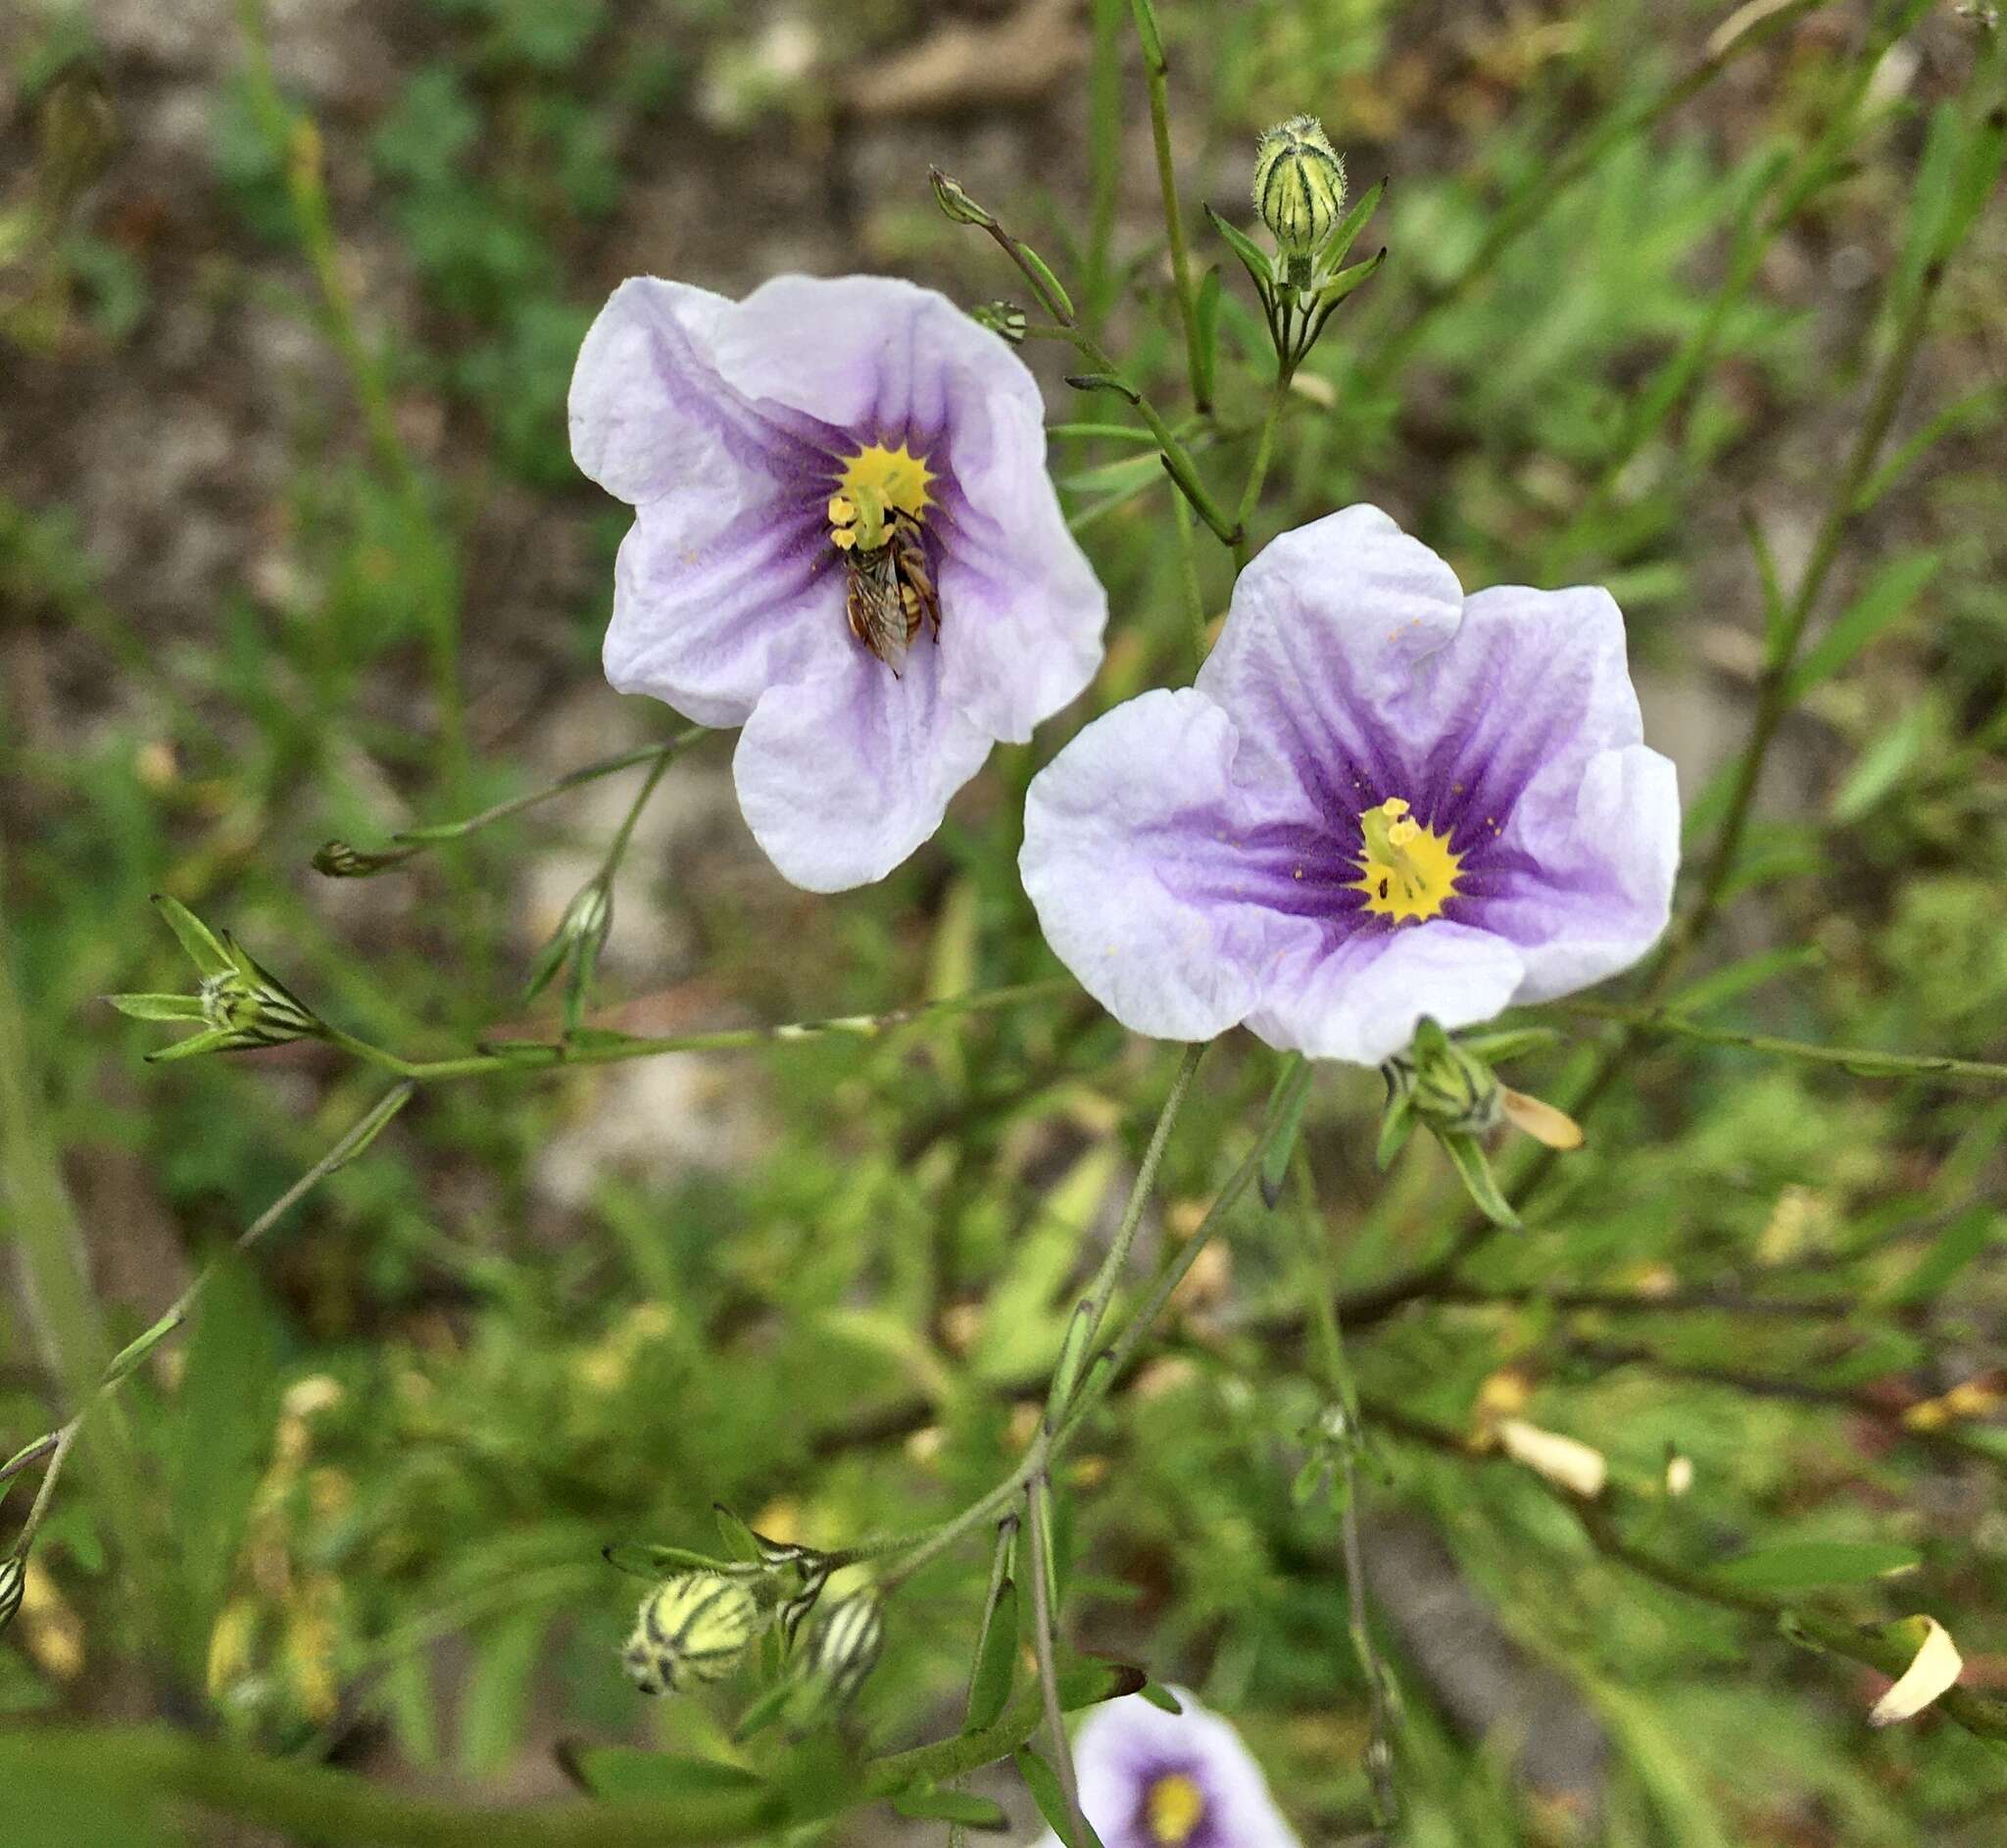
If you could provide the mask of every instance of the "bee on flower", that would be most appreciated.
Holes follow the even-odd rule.
[[[935,832],[952,798],[1002,741],[1018,743],[1085,687],[1101,661],[1106,599],[1065,523],[1045,465],[1044,408],[1037,384],[1006,339],[935,293],[890,278],[781,276],[737,303],[679,282],[634,277],[615,291],[583,342],[568,403],[573,453],[583,471],[636,510],[617,562],[605,669],[617,690],[656,697],[702,725],[742,727],[733,767],[740,803],[757,840],[786,878],[807,890],[833,891],[881,879]]]

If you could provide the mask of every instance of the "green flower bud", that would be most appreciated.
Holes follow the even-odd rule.
[[[1022,344],[1027,335],[1027,317],[1024,311],[1011,302],[999,300],[979,306],[970,311],[971,317],[979,324],[998,334],[1012,345]]]
[[[1390,1106],[1399,1103],[1440,1133],[1477,1137],[1495,1129],[1503,1114],[1502,1088],[1488,1064],[1449,1038],[1434,1020],[1424,1018],[1408,1051],[1389,1060],[1383,1069],[1389,1091]]]
[[[929,176],[937,202],[946,217],[952,221],[988,229],[995,226],[997,220],[967,193],[958,182],[944,173],[937,168],[930,168]]]
[[[1314,117],[1298,116],[1268,130],[1260,139],[1252,186],[1252,202],[1285,258],[1304,268],[1333,231],[1342,214],[1345,195],[1345,166]]]
[[[25,1562],[18,1557],[12,1557],[0,1562],[0,1631],[4,1631],[18,1612],[24,1599],[25,1580]]]
[[[667,1580],[645,1597],[622,1659],[635,1685],[644,1693],[658,1696],[724,1678],[738,1666],[761,1627],[761,1614],[754,1592],[744,1581],[716,1572],[695,1572]]]
[[[883,1640],[883,1603],[876,1591],[865,1590],[840,1600],[828,1609],[810,1635],[807,1656],[798,1674],[788,1711],[796,1726],[808,1726],[826,1712],[848,1705],[877,1663]]]

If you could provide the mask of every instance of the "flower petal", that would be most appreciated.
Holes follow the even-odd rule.
[[[1963,1671],[1963,1658],[1948,1630],[1934,1617],[1924,1614],[1908,1620],[1908,1627],[1922,1631],[1920,1646],[1908,1668],[1884,1694],[1869,1715],[1869,1724],[1878,1728],[1912,1718],[1955,1685]]]
[[[1438,918],[1422,924],[1360,931],[1343,940],[1297,944],[1265,972],[1259,1003],[1246,1016],[1248,1029],[1277,1048],[1299,1050],[1309,1056],[1376,1066],[1410,1044],[1420,1019],[1428,1014],[1448,1030],[1492,1019],[1508,1004],[1524,979],[1525,961],[1515,946],[1489,932]]]
[[[1305,922],[1233,894],[1245,871],[1236,845],[1253,821],[1231,774],[1240,738],[1232,721],[1201,692],[1156,690],[1131,701],[1089,726],[1030,784],[1020,871],[1050,946],[1080,981],[1114,1016],[1135,1031],[1169,1039],[1207,1040],[1241,1020],[1259,996],[1259,973]]]
[[[1392,795],[1406,795],[1432,739],[1417,698],[1416,666],[1456,635],[1464,604],[1460,588],[1448,565],[1376,508],[1359,504],[1279,536],[1240,574],[1222,634],[1196,683],[1234,716],[1252,753],[1261,753],[1277,774],[1297,780],[1332,823]]]
[[[1633,964],[1647,951],[1668,924],[1679,858],[1680,817],[1676,771],[1670,760],[1640,743],[1602,752],[1577,775],[1561,766],[1537,778],[1516,805],[1502,840],[1521,854],[1521,869],[1503,874],[1474,909],[1474,920],[1519,947],[1527,972],[1512,1000],[1530,1003],[1580,991]]]
[[[950,799],[983,764],[993,741],[955,710],[942,692],[938,650],[923,642],[907,654],[901,678],[848,637],[842,655],[807,680],[775,686],[762,695],[743,730],[733,763],[741,808],[761,848],[790,882],[807,890],[829,893],[875,881],[901,863],[938,828]]]
[[[635,277],[618,286],[588,331],[575,365],[567,406],[572,449],[580,469],[613,495],[636,505],[695,487],[711,503],[742,506],[770,495],[776,484],[825,467],[815,453],[812,427],[774,407],[761,407],[731,385],[720,370],[717,347],[744,308],[710,292],[655,277]]]
[[[1042,407],[1009,393],[963,407],[953,449],[957,503],[941,524],[942,637],[951,698],[1001,741],[1026,742],[1034,725],[1075,698],[1091,681],[1101,662],[1107,608],[1105,593],[1066,524],[1047,468]]]
[[[687,487],[644,504],[620,548],[615,568],[613,609],[604,648],[604,670],[616,691],[654,696],[703,725],[727,726],[745,722],[764,690],[778,681],[839,671],[854,648],[845,619],[843,574],[821,527],[796,504],[761,503],[737,511],[703,487]]]

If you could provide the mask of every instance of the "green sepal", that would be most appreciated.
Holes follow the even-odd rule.
[[[1272,260],[1252,239],[1225,219],[1208,204],[1204,209],[1207,217],[1216,231],[1239,258],[1265,301],[1274,289],[1276,279]]]
[[[1497,1187],[1484,1152],[1475,1137],[1462,1133],[1438,1131],[1437,1137],[1475,1204],[1494,1224],[1506,1230],[1518,1230],[1521,1223],[1516,1213]]]
[[[151,901],[163,919],[173,932],[185,951],[204,976],[223,975],[231,971],[234,963],[215,934],[178,900],[166,894],[154,894]]]
[[[239,1049],[259,1044],[219,1029],[198,1034],[143,1055],[148,1063],[165,1063],[213,1051]]]
[[[679,1572],[694,1570],[710,1571],[733,1577],[750,1577],[759,1569],[742,1562],[718,1559],[687,1549],[672,1546],[638,1542],[614,1542],[603,1548],[603,1558],[618,1571],[655,1582]]]
[[[1489,1064],[1505,1062],[1560,1045],[1565,1037],[1558,1029],[1542,1026],[1529,1026],[1464,1035],[1459,1043],[1465,1050]]]
[[[1149,1677],[1142,1669],[1132,1664],[1088,1658],[1058,1675],[1059,1703],[1063,1711],[1069,1712],[1140,1692],[1148,1683]]]
[[[1402,1093],[1391,1098],[1383,1116],[1375,1152],[1376,1166],[1383,1171],[1388,1169],[1405,1146],[1415,1127],[1415,1120],[1410,1094]]]
[[[101,997],[120,1012],[132,1018],[150,1021],[189,1021],[207,1018],[200,997],[150,993],[111,995]]]
[[[1334,230],[1318,255],[1320,265],[1341,265],[1358,233],[1377,209],[1388,184],[1384,176],[1358,200]]]

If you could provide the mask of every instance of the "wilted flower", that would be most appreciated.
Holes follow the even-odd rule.
[[[1149,692],[1090,725],[1030,786],[1021,869],[1049,942],[1077,977],[1126,1026],[1166,1039],[1205,1040],[1241,1022],[1273,1046],[1374,1065],[1406,1047],[1425,1015],[1451,1029],[1586,987],[1635,962],[1665,927],[1677,860],[1679,816],[1673,765],[1643,745],[1618,608],[1603,590],[1490,589],[1466,599],[1448,566],[1376,509],[1360,505],[1282,536],[1240,576],[1223,635],[1191,690]]]
[[[697,1684],[724,1679],[738,1666],[760,1627],[760,1611],[754,1591],[744,1581],[715,1572],[693,1572],[664,1581],[643,1600],[633,1632],[621,1657],[637,1688],[651,1696],[683,1691]]]
[[[1099,1706],[1081,1728],[1074,1745],[1081,1812],[1106,1848],[1297,1848],[1297,1838],[1276,1808],[1261,1771],[1230,1724],[1203,1709],[1189,1693],[1177,1689],[1182,1714],[1169,1714],[1138,1694]],[[1039,1848],[1053,1848],[1057,1838],[1048,1834]]]
[[[1336,227],[1345,202],[1345,166],[1315,118],[1303,114],[1270,129],[1260,137],[1252,185],[1252,201],[1285,258],[1307,264]]]
[[[659,698],[704,725],[743,725],[734,767],[740,802],[757,839],[790,881],[812,890],[837,890],[883,877],[934,832],[949,801],[1000,741],[1017,742],[1086,686],[1100,659],[1106,600],[1064,522],[1044,464],[1043,406],[1035,380],[1006,344],[936,294],[894,279],[778,277],[738,303],[679,283],[637,277],[618,288],[585,339],[569,395],[572,448],[582,469],[638,511],[618,559],[605,666],[615,687]]]

